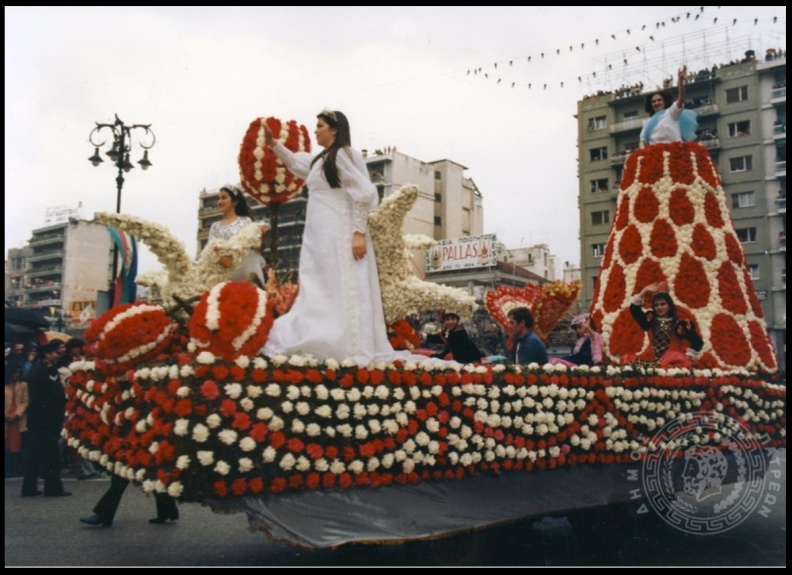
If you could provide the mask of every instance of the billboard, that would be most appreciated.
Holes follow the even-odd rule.
[[[426,267],[426,272],[435,272],[462,269],[493,266],[496,262],[496,234],[485,234],[487,235],[462,237],[450,240],[439,240],[429,251]]]
[[[47,207],[45,213],[45,225],[47,226],[65,222],[71,217],[79,219],[82,206],[82,202],[79,202],[75,205],[63,205]]]

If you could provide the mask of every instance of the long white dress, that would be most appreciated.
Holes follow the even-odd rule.
[[[348,147],[338,151],[336,161],[341,187],[334,189],[329,186],[322,171],[323,159],[311,165],[312,155],[305,153],[293,153],[280,143],[272,148],[294,175],[305,180],[309,190],[306,219],[299,264],[299,292],[291,310],[274,321],[264,352],[267,356],[282,354],[310,355],[322,360],[333,359],[340,361],[351,359],[361,368],[374,361],[391,361],[398,358],[408,359],[410,355],[394,351],[387,337],[380,287],[372,242],[366,225],[368,213],[374,210],[378,202],[377,190],[371,182],[362,154]],[[355,260],[352,254],[352,240],[354,231],[365,232],[367,254],[360,260]]]

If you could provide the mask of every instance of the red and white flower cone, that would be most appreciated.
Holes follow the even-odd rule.
[[[779,369],[763,318],[763,313],[747,268],[745,256],[732,224],[720,178],[707,150],[694,142],[653,145],[633,153],[627,159],[619,193],[617,209],[592,302],[591,311],[597,325],[601,325],[607,354],[611,357],[640,353],[649,347],[649,339],[630,316],[630,299],[648,284],[665,281],[680,318],[694,320],[705,343],[697,367],[741,368],[771,372]]]

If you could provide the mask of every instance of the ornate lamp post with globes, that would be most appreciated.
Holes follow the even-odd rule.
[[[122,188],[125,180],[124,174],[134,168],[130,160],[130,154],[132,146],[132,131],[137,130],[143,130],[142,138],[147,138],[142,142],[137,142],[144,151],[142,159],[137,162],[144,171],[152,165],[148,158],[148,150],[152,148],[156,141],[154,133],[150,128],[151,124],[136,124],[129,126],[124,124],[116,114],[114,124],[98,123],[89,136],[89,141],[95,148],[95,153],[88,159],[95,167],[104,162],[99,153],[101,147],[105,145],[107,140],[97,141],[102,130],[108,129],[112,135],[112,147],[106,154],[117,168],[117,175],[116,179],[117,191],[116,213],[120,213]],[[112,278],[110,287],[111,305],[114,300],[115,279],[118,272],[118,248],[114,241]]]

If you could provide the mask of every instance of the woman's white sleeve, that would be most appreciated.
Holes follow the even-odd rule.
[[[308,153],[304,152],[294,153],[286,147],[280,142],[276,142],[271,148],[274,153],[282,160],[288,170],[297,177],[301,179],[305,179],[309,173],[313,157]]]
[[[344,148],[337,153],[336,164],[341,184],[343,188],[352,200],[352,217],[353,231],[360,232],[365,232],[367,228],[368,213],[376,208],[378,200],[377,189],[371,181],[365,162],[361,154],[352,148]]]

